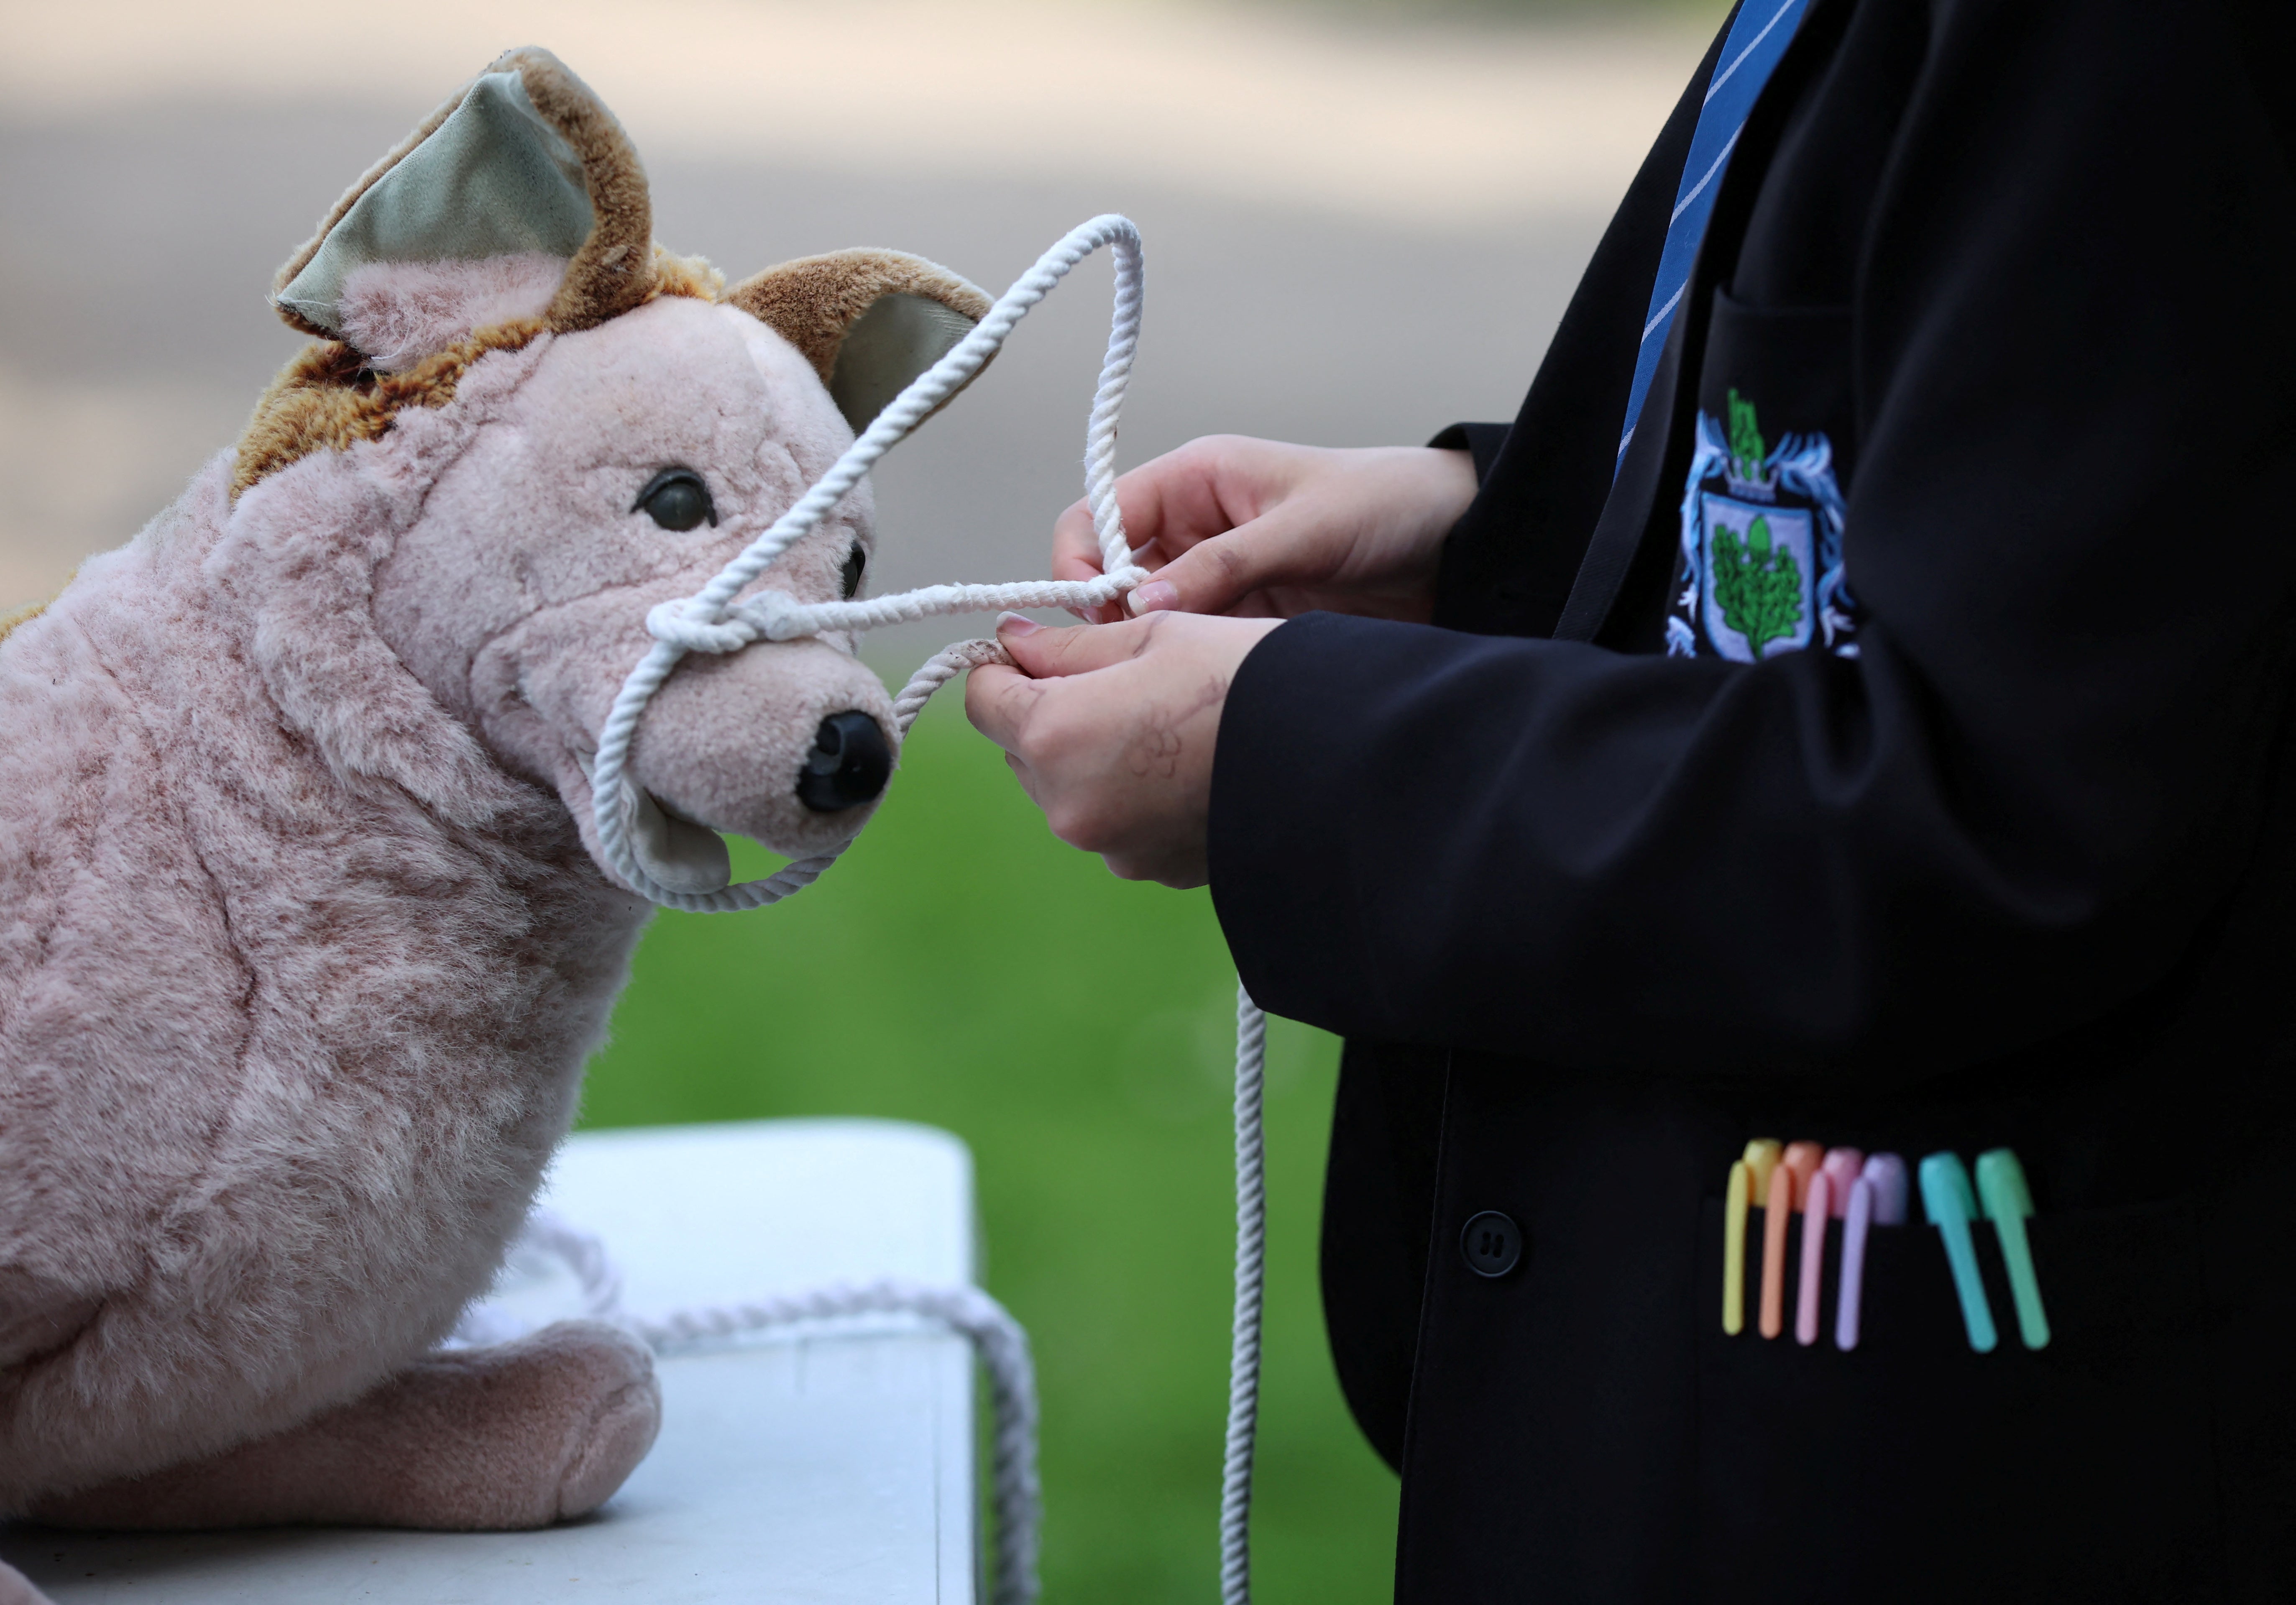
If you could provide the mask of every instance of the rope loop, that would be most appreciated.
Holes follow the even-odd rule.
[[[1143,248],[1137,228],[1124,217],[1106,213],[1074,228],[1012,285],[967,335],[882,410],[832,468],[699,593],[652,608],[645,623],[656,644],[627,677],[610,712],[592,770],[591,788],[598,841],[606,861],[627,886],[659,905],[699,912],[733,911],[765,906],[811,882],[838,855],[835,852],[791,866],[776,876],[705,893],[680,893],[659,884],[636,860],[627,802],[601,804],[600,799],[626,799],[623,778],[638,721],[655,693],[686,653],[727,654],[762,641],[799,639],[833,630],[858,630],[940,614],[1029,606],[1094,607],[1113,601],[1146,580],[1127,540],[1114,489],[1117,425],[1138,341],[1144,292]],[[794,543],[813,531],[880,458],[980,371],[1021,320],[1078,263],[1105,246],[1115,258],[1115,293],[1110,337],[1086,431],[1086,488],[1104,569],[1095,580],[979,586],[933,586],[882,597],[806,605],[775,590],[741,596]]]

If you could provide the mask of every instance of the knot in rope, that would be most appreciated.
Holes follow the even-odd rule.
[[[758,641],[763,633],[739,611],[713,621],[707,615],[710,610],[696,597],[665,601],[648,611],[646,630],[657,640],[687,652],[726,654]]]

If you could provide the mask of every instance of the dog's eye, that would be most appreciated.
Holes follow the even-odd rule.
[[[705,520],[714,527],[718,520],[707,483],[694,471],[683,467],[670,467],[655,474],[640,492],[630,511],[647,513],[660,528],[676,531],[691,531]]]
[[[841,573],[841,593],[845,599],[851,599],[857,596],[861,585],[867,561],[866,554],[857,543],[850,547],[842,565]]]

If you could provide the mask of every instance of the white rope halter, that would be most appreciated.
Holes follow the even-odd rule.
[[[813,883],[845,848],[794,861],[769,877],[699,894],[672,891],[646,872],[632,848],[623,774],[637,723],[652,697],[688,652],[730,653],[750,646],[959,613],[1046,606],[1083,608],[1111,603],[1148,579],[1128,543],[1116,496],[1114,457],[1118,420],[1138,340],[1144,291],[1141,236],[1128,218],[1108,213],[1079,226],[1038,259],[964,339],[885,407],[824,477],[696,595],[652,608],[646,624],[656,643],[624,681],[603,731],[592,773],[593,813],[604,857],[627,885],[656,904],[696,912],[728,912],[769,905]],[[933,586],[870,599],[808,604],[770,589],[741,596],[790,546],[813,531],[870,467],[980,369],[1021,318],[1078,263],[1104,244],[1113,249],[1116,289],[1111,333],[1086,433],[1086,490],[1104,569],[1095,580]],[[652,1345],[837,1315],[908,1311],[939,1321],[971,1338],[992,1379],[997,1605],[1031,1605],[1037,1594],[1037,1553],[1040,1504],[1036,1463],[1036,1391],[1027,1336],[1007,1313],[980,1289],[879,1285],[819,1291],[722,1310],[685,1313],[662,1324],[628,1324]],[[1239,986],[1235,1121],[1238,1222],[1231,1375],[1221,1511],[1221,1583],[1224,1605],[1249,1603],[1249,1518],[1259,1366],[1265,1224],[1261,1107],[1265,1017]],[[926,661],[893,703],[899,734],[904,737],[932,693],[966,668],[1011,661],[996,641],[961,641]],[[597,1243],[550,1224],[529,1228],[530,1242],[569,1258],[603,1315],[613,1312],[619,1294]]]
[[[591,785],[599,842],[608,862],[630,886],[660,905],[695,911],[734,911],[773,903],[816,880],[844,848],[792,862],[770,877],[702,893],[679,893],[661,885],[637,861],[626,807],[600,801],[623,798],[622,775],[638,720],[651,698],[687,652],[729,653],[763,640],[789,640],[832,630],[857,630],[941,614],[1041,606],[1088,607],[1113,601],[1147,579],[1128,547],[1114,488],[1117,423],[1138,339],[1143,295],[1143,258],[1138,230],[1128,219],[1110,213],[1073,229],[1005,292],[969,334],[884,408],[821,480],[696,595],[652,608],[646,627],[657,642],[625,680],[602,732]],[[1104,244],[1113,247],[1117,283],[1111,334],[1086,434],[1086,494],[1103,559],[1103,575],[1089,581],[933,586],[869,599],[807,604],[770,589],[735,600],[789,547],[812,531],[875,462],[980,370],[1018,323],[1076,264]],[[966,667],[1006,658],[993,641],[963,643],[927,662],[896,702],[902,735],[932,692]]]

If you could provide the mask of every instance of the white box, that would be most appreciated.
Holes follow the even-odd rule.
[[[594,1599],[678,1605],[767,1601],[800,1605],[964,1605],[975,1598],[977,1537],[972,1351],[966,1339],[918,1321],[884,1318],[816,1325],[678,1350],[659,1360],[665,1416],[660,1441],[623,1489],[594,1518],[532,1533],[448,1534],[361,1529],[277,1529],[182,1534],[85,1535],[25,1527],[0,1530],[0,1552],[62,1605],[288,1605],[355,1600],[419,1605],[524,1605]],[[971,1159],[959,1140],[931,1128],[885,1122],[816,1120],[660,1128],[578,1134],[554,1163],[542,1203],[602,1239],[624,1278],[622,1308],[641,1317],[889,1276],[931,1283],[970,1283],[977,1275]],[[580,1313],[570,1275],[505,1286],[501,1305],[531,1320]]]

